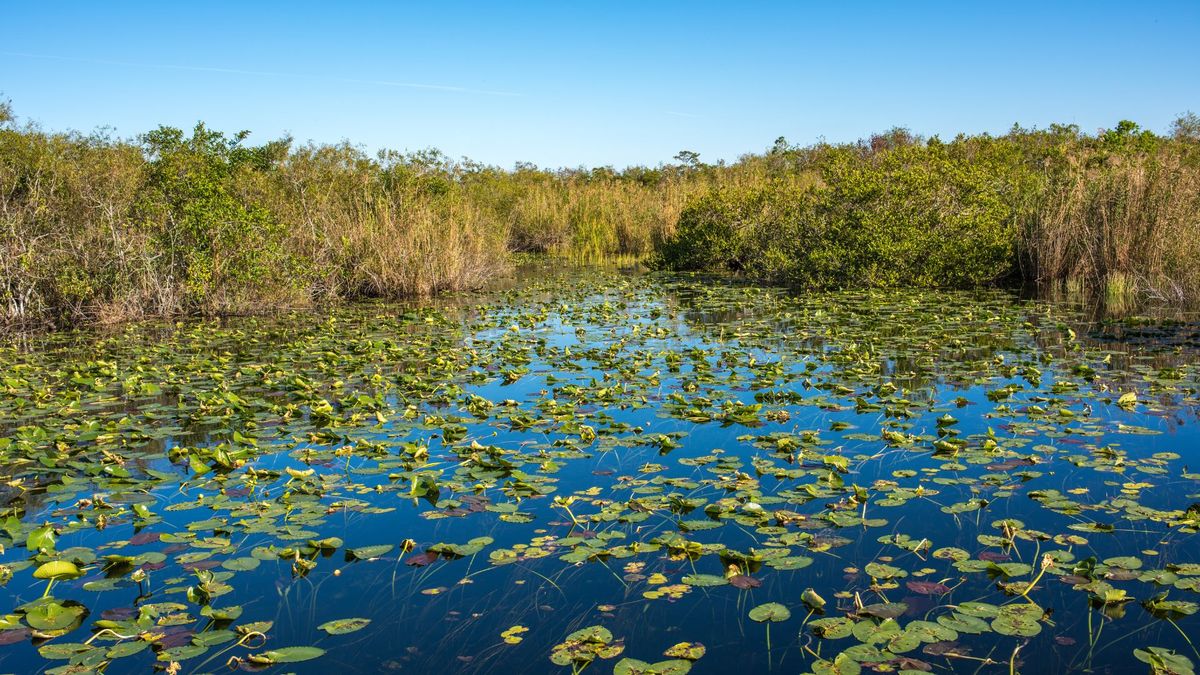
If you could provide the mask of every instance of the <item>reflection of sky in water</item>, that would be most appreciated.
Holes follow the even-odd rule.
[[[497,322],[462,339],[458,348],[489,353],[499,345],[574,353],[579,372],[564,371],[530,351],[529,372],[506,386],[498,370],[483,384],[463,384],[464,391],[497,402],[512,398],[536,418],[534,404],[565,384],[617,386],[629,377],[605,371],[593,357],[617,344],[622,364],[639,354],[624,406],[582,404],[580,411],[602,412],[647,434],[683,432],[680,447],[663,456],[650,445],[591,446],[589,458],[556,460],[554,496],[599,487],[596,497],[623,502],[642,494],[621,477],[711,479],[710,467],[677,463],[718,450],[742,460],[739,470],[754,476],[753,458],[772,456],[741,437],[811,429],[830,442],[807,460],[838,449],[851,460],[846,484],[891,480],[937,492],[892,508],[868,502],[866,517],[888,519],[884,527],[813,530],[851,540],[826,552],[792,551],[816,561],[794,572],[761,568],[758,589],[694,588],[677,600],[645,600],[646,581],[625,582],[623,565],[638,560],[676,584],[684,573],[723,574],[717,556],[668,561],[659,553],[575,565],[550,557],[492,567],[488,552],[571,531],[566,514],[541,496],[518,504],[535,519],[527,524],[504,523],[492,511],[428,520],[431,504],[399,493],[349,489],[324,501],[353,497],[390,510],[383,513],[332,512],[314,531],[353,547],[415,540],[422,547],[487,535],[496,541],[475,556],[416,568],[397,548],[379,561],[345,562],[342,551],[321,558],[308,578],[292,578],[290,561],[268,562],[231,580],[235,590],[214,604],[244,606],[242,621],[275,620],[269,647],[315,644],[330,651],[320,660],[280,668],[300,672],[567,672],[546,660],[551,647],[572,630],[601,623],[625,641],[625,656],[652,662],[677,641],[702,642],[709,650],[693,672],[767,671],[765,627],[746,618],[749,609],[768,600],[788,604],[794,617],[772,628],[772,656],[777,672],[803,672],[811,661],[805,649],[830,657],[856,640],[820,641],[800,629],[804,614],[799,594],[811,586],[827,599],[831,616],[853,601],[834,594],[859,589],[867,603],[885,599],[864,590],[861,566],[888,556],[904,570],[932,569],[921,581],[964,582],[949,596],[930,599],[899,586],[883,595],[910,605],[901,622],[938,616],[935,605],[977,600],[999,604],[1025,601],[1005,596],[985,574],[961,574],[945,560],[918,556],[878,540],[896,533],[978,553],[977,535],[999,534],[992,522],[1011,517],[1038,531],[1086,535],[1076,557],[1141,556],[1149,568],[1198,560],[1195,539],[1152,522],[1126,520],[1117,509],[1063,516],[1029,498],[1030,490],[1087,491],[1073,498],[1089,503],[1119,496],[1123,482],[1152,482],[1136,499],[1150,508],[1181,509],[1198,500],[1196,482],[1178,477],[1199,439],[1193,401],[1159,412],[1127,411],[1071,391],[1047,394],[1060,378],[1055,364],[1070,352],[1046,306],[1029,304],[1022,316],[1040,329],[980,318],[1015,301],[996,293],[978,296],[980,316],[946,328],[975,327],[955,345],[925,325],[910,340],[913,307],[932,313],[938,306],[914,294],[872,295],[871,304],[895,303],[896,323],[883,311],[846,312],[867,295],[828,295],[826,311],[812,298],[790,303],[765,290],[640,284],[619,290],[595,286],[589,294],[508,296],[512,308],[489,311]],[[975,460],[949,471],[925,449],[903,450],[876,440],[843,438],[842,433],[878,435],[892,419],[882,409],[857,413],[854,400],[882,379],[911,387],[905,433],[934,434],[938,417],[950,413],[961,438],[994,431],[1002,440],[1019,431],[1029,454],[1039,443],[1056,447],[1033,466],[1001,467]],[[764,379],[770,389],[799,392],[804,402],[784,406],[791,419],[756,428],[672,419],[660,407],[696,373],[690,356],[671,374],[662,354],[702,348],[714,380],[685,395],[753,402],[755,372],[745,357],[768,363],[786,354],[782,375]],[[1089,617],[1085,594],[1049,574],[1031,596],[1052,612],[1050,623],[1022,649],[1023,673],[1048,673],[1083,668],[1089,655]],[[1089,662],[1103,672],[1141,672],[1130,652],[1146,644],[1191,651],[1175,628],[1130,603],[1124,616],[1103,628]],[[465,417],[469,439],[531,455],[563,438],[544,425],[515,432],[498,416],[484,422],[445,407],[425,412]],[[1165,475],[1104,473],[1071,464],[1067,455],[1086,455],[1085,442],[1113,445],[1135,460],[1160,452],[1181,453]],[[165,511],[166,506],[195,500],[203,491],[163,486],[156,490],[159,533],[186,529],[189,522],[219,514],[205,510]],[[678,531],[673,514],[661,510],[640,523],[592,523],[582,536],[621,531],[613,546]],[[437,431],[404,421],[372,433],[378,438],[429,439],[434,468],[453,473],[458,459],[441,446]],[[768,537],[730,521],[720,528],[687,533],[689,539],[742,551],[763,547]],[[128,606],[137,594],[135,587],[88,594],[78,581],[61,585],[54,593],[101,610]],[[1021,639],[989,634],[960,636],[973,657],[1006,663]],[[357,458],[319,467],[319,472],[369,486],[388,483],[387,476],[366,472],[374,463]],[[64,537],[58,546],[102,546],[133,534],[128,524]],[[41,665],[29,643],[0,647],[0,668],[24,672]],[[919,647],[903,655],[958,672],[975,672],[981,661],[930,656]],[[316,625],[348,616],[373,619],[365,631],[326,637]],[[1014,412],[999,416],[985,392],[1010,384],[1024,384],[1007,404]],[[257,469],[307,468],[291,453],[265,454],[253,463]],[[205,662],[218,649],[183,663],[183,672],[220,670],[237,649]],[[703,484],[692,491],[666,487],[665,492],[712,502],[734,494]],[[5,589],[11,607],[36,597],[42,589],[21,579]],[[1121,341],[1100,342],[1122,367],[1145,360]],[[1037,565],[1036,551],[1063,547],[1022,541],[1009,559]],[[152,573],[157,586],[187,587],[189,576],[172,567]],[[951,516],[940,508],[972,498],[988,499],[989,508]],[[1068,526],[1092,519],[1117,525],[1113,534],[1074,532]],[[234,532],[232,542],[242,556],[271,538]],[[759,488],[767,495],[805,483],[762,475]],[[813,515],[838,498],[823,497],[801,505],[767,505]],[[139,657],[114,661],[108,672],[141,672],[149,661]],[[500,632],[516,623],[530,628],[519,645],[502,644]],[[1076,416],[1026,417],[1032,405],[1073,410]],[[1115,584],[1141,600],[1153,593],[1152,585],[1133,581]],[[542,311],[548,315],[535,326],[511,330],[523,314]],[[1085,425],[1104,432],[1098,439],[1055,433]],[[1012,376],[991,377],[1000,358],[1022,367]],[[1019,372],[1034,363],[1043,375],[1036,391]],[[1121,423],[1162,431],[1158,436],[1117,433]],[[813,311],[846,318],[845,324],[813,324]],[[1191,358],[1183,352],[1154,358],[1153,368]],[[869,357],[839,362],[835,355],[869,347]],[[578,516],[597,512],[596,507],[580,501],[573,507]],[[185,601],[182,594],[158,593],[153,601]],[[1191,616],[1178,625],[1192,635],[1200,623]],[[646,462],[665,465],[663,472],[639,473]],[[722,351],[738,356],[736,368],[722,364]],[[592,665],[593,672],[610,672],[614,660]],[[134,553],[165,548],[153,543],[128,549]],[[1194,599],[1194,592],[1172,590],[1173,599]],[[498,503],[509,500],[492,489],[483,494]],[[11,549],[2,559],[11,563],[25,553]],[[1040,473],[1025,482],[1014,474],[1026,470]],[[820,387],[844,382],[852,393]],[[58,640],[83,641],[82,629]],[[1091,611],[1091,635],[1103,622]],[[851,425],[845,432],[830,431],[837,421]],[[961,295],[941,294],[947,302],[963,302]],[[684,518],[704,518],[701,508]]]

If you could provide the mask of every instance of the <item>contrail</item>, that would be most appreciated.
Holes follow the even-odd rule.
[[[0,55],[8,56],[128,67],[161,69],[287,78],[312,79],[321,79],[334,82],[416,89],[502,96],[521,96],[516,92],[470,88],[457,86],[384,80],[361,79],[332,77],[316,77],[293,73],[248,70],[217,67],[143,63],[113,60],[3,51],[0,51]]]

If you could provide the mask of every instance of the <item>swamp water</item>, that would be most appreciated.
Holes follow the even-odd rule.
[[[593,270],[525,281],[510,290],[407,306],[367,305],[321,314],[132,326],[101,335],[56,335],[0,349],[0,545],[0,672],[219,672],[231,667],[272,672],[610,673],[941,673],[1190,672],[1200,646],[1200,473],[1192,473],[1200,435],[1200,323],[1093,320],[1076,308],[1017,299],[1008,293],[849,292],[793,297],[777,290],[682,276],[629,275]]]

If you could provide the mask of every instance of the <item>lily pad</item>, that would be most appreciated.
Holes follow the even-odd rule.
[[[318,629],[322,630],[332,635],[340,635],[355,632],[364,628],[371,623],[371,619],[359,618],[345,618],[326,622],[318,626]]]
[[[790,610],[783,605],[775,602],[769,602],[755,607],[749,611],[749,618],[754,621],[759,622],[778,622],[785,621],[790,618],[791,614]]]

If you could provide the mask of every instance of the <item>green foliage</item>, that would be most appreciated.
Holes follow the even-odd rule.
[[[1103,147],[1111,152],[1149,152],[1154,150],[1158,144],[1159,138],[1152,132],[1148,130],[1142,130],[1139,125],[1129,120],[1121,120],[1114,129],[1103,132],[1100,137]]]
[[[904,129],[894,129],[853,145],[792,148],[781,137],[764,156],[744,158],[742,164],[762,167],[756,180],[716,185],[686,205],[674,234],[659,245],[655,260],[660,266],[677,269],[733,272],[807,288],[920,286],[970,288],[1021,279],[1046,283],[1082,280],[1096,288],[1122,281],[1124,288],[1187,297],[1200,291],[1200,278],[1189,263],[1200,250],[1200,231],[1190,216],[1200,204],[1200,155],[1189,140],[1189,118],[1180,118],[1172,141],[1125,121],[1091,138],[1075,127],[1055,125],[1044,131],[1015,128],[1004,137],[961,136],[950,142],[916,137]],[[794,179],[807,173],[820,177],[807,183]]]
[[[927,146],[905,145],[878,155],[865,156],[850,147],[830,150],[817,163],[822,183],[804,188],[777,180],[753,187],[716,190],[692,203],[682,213],[676,235],[661,248],[661,262],[676,269],[725,269],[810,287],[881,286],[975,286],[1003,279],[1013,272],[1015,240],[1014,209],[1006,197],[1007,182],[996,178],[1008,169],[1000,159],[967,160],[948,145],[932,144]]]
[[[261,145],[248,144],[246,131],[230,136],[199,124],[190,132],[163,126],[132,142],[96,135],[46,133],[34,125],[17,126],[7,102],[0,109],[0,326],[117,321],[148,316],[241,313],[366,297],[401,297],[480,287],[508,266],[509,252],[539,252],[593,259],[645,257],[672,229],[687,194],[717,177],[710,167],[697,163],[618,172],[611,169],[547,171],[525,164],[508,171],[465,160],[457,163],[436,150],[368,155],[351,144],[294,146],[288,137]]]
[[[296,268],[283,248],[284,228],[267,208],[238,194],[249,180],[248,173],[272,171],[274,157],[287,152],[286,145],[277,143],[259,147],[242,146],[249,132],[242,132],[231,138],[210,129],[198,123],[189,139],[178,128],[162,127],[141,137],[144,151],[149,160],[137,211],[142,221],[153,224],[155,245],[165,253],[171,275],[184,280],[187,306],[228,308],[233,303],[228,298],[249,290],[260,294],[277,284],[285,287],[300,281],[291,274]]]
[[[974,287],[1023,280],[1051,286],[1104,288],[1113,296],[1137,293],[1178,300],[1200,295],[1200,224],[1200,131],[1195,115],[1183,115],[1165,138],[1125,121],[1092,137],[1070,124],[939,141],[897,127],[850,145],[797,147],[780,138],[766,151],[731,164],[702,162],[696,152],[682,150],[671,163],[650,167],[545,170],[521,162],[511,170],[448,158],[437,150],[369,155],[351,144],[295,146],[289,138],[251,146],[246,131],[229,136],[198,124],[190,133],[163,126],[131,142],[96,134],[50,133],[17,121],[7,100],[0,105],[0,326],[116,321],[149,316],[242,313],[368,297],[401,297],[480,287],[508,267],[510,253],[543,253],[589,260],[651,261],[669,268],[729,272],[810,288],[897,286]]]

